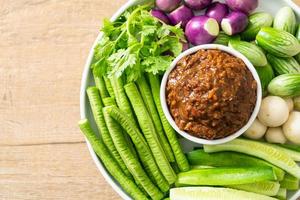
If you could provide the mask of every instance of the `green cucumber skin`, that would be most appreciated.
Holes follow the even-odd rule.
[[[295,56],[294,57],[296,61],[300,64],[300,53]]]
[[[143,76],[137,80],[137,85],[138,87],[143,100],[152,120],[159,138],[159,140],[169,161],[174,163],[175,159],[172,150],[163,130],[163,128],[154,102],[152,93],[145,76]]]
[[[188,160],[191,165],[203,165],[215,167],[272,167],[275,173],[278,180],[282,180],[284,178],[285,172],[281,169],[261,159],[246,155],[241,153],[231,152],[226,152],[208,153],[204,152],[201,148],[201,150],[195,150],[191,152],[190,151],[187,155]]]
[[[134,155],[131,150],[132,149],[128,148],[128,144],[126,139],[123,133],[122,127],[112,118],[110,116],[108,112],[108,107],[104,107],[103,110],[104,117],[109,131],[115,146],[119,153],[126,166],[135,179],[143,188],[149,195],[151,198],[156,199],[160,199],[164,196],[159,189],[155,186],[147,175],[139,161]]]
[[[213,43],[216,44],[220,44],[226,46],[227,46],[230,40],[239,40],[237,41],[241,40],[241,39],[240,35],[236,34],[238,35],[230,36],[228,35],[222,31],[221,31],[217,37],[214,41]]]
[[[269,27],[263,27],[259,32],[256,37],[256,42],[257,40],[258,45],[268,52],[278,57],[292,57],[296,55],[300,52],[300,45],[297,39],[291,34],[287,32],[279,30]]]
[[[286,6],[280,9],[275,16],[273,26],[276,29],[285,31],[290,33],[293,35],[295,34],[296,30],[297,23],[295,14],[292,8]]]
[[[269,63],[265,66],[261,67],[255,67],[256,70],[259,76],[261,83],[263,94],[263,96],[266,96],[268,92],[267,89],[268,86],[272,79],[275,77],[273,69]]]
[[[274,144],[267,143],[267,144],[272,146],[277,149],[284,152],[285,153],[289,156],[295,161],[300,162],[300,152],[298,151],[296,151],[292,149],[287,148]]]
[[[187,187],[183,188],[174,188],[170,190],[170,199],[173,200],[193,200],[197,199],[206,200],[234,200],[238,199],[243,200],[276,200],[278,199],[250,192],[243,191],[229,188],[213,187]]]
[[[253,192],[259,194],[270,196],[276,196],[280,188],[280,184],[278,182],[268,181],[264,181],[262,182],[258,182],[247,184],[236,185],[226,186],[234,189],[245,190],[243,191]]]
[[[268,53],[267,58],[269,62],[273,68],[277,75],[287,74],[290,73],[300,73],[300,66],[298,62],[292,57],[286,58],[281,58],[271,55],[273,54],[269,54]]]
[[[128,115],[115,106],[111,106],[107,108],[107,111],[110,115],[114,119],[119,122],[122,127],[131,138],[134,144],[139,155],[139,157],[147,173],[150,177],[159,187],[163,192],[167,192],[169,189],[169,185],[167,181],[162,174],[157,165],[150,149],[145,139],[139,129],[139,128],[136,123],[132,119],[128,117]]]
[[[283,188],[280,188],[276,196],[273,196],[279,199],[280,200],[286,200],[287,198],[287,189]]]
[[[283,147],[287,149],[293,150],[299,152],[300,152],[300,146],[299,145],[291,144],[276,144],[279,146]]]
[[[178,178],[175,184],[177,186],[199,186],[203,185],[220,186],[230,185],[245,184],[257,182],[270,180],[271,181],[276,179],[276,176],[273,171],[272,167],[249,167],[245,168],[217,168],[199,169],[195,169],[187,172],[183,172],[178,174]]]
[[[261,12],[256,12],[258,13],[254,13],[249,16],[249,23],[245,31],[241,33],[241,37],[243,40],[250,41],[255,40],[255,38],[259,31],[262,27],[268,27],[272,26],[273,21],[273,17],[269,13]]]
[[[163,126],[163,128],[169,141],[171,147],[174,154],[175,159],[180,171],[185,172],[183,171],[188,171],[190,168],[188,161],[183,151],[176,133],[175,131],[169,123],[163,111],[162,106],[160,100],[160,82],[159,77],[149,73],[147,75],[150,83],[151,89],[155,104]]]
[[[300,42],[300,24],[297,25],[297,30],[296,35],[295,35],[299,42]]]
[[[138,187],[133,181],[133,180],[126,175],[124,173],[114,158],[110,153],[103,141],[103,140],[94,133],[87,119],[82,119],[78,124],[82,132],[86,137],[90,143],[93,149],[98,156],[101,160],[107,170],[115,179],[120,185],[133,199],[138,199],[145,200],[149,199],[147,197]]]
[[[273,79],[268,86],[268,90],[272,95],[284,97],[293,97],[300,96],[300,74],[285,74],[278,76]]]
[[[232,141],[224,144],[218,145],[208,146],[210,145],[204,145],[204,148],[205,152],[210,153],[224,151],[233,151],[243,153],[257,157],[263,159],[293,175],[298,178],[300,178],[300,167],[295,163],[293,159],[289,157],[286,153],[282,152],[271,146],[257,141],[248,140],[244,139],[236,139]]]
[[[281,187],[286,189],[289,190],[298,190],[299,188],[299,179],[295,177],[290,175],[291,174],[286,174],[283,180],[281,181],[280,182]]]
[[[230,40],[228,46],[238,51],[246,57],[247,57],[252,64],[257,67],[264,66],[268,64],[267,59],[263,51],[257,46],[256,45],[249,42],[233,40]]]
[[[105,144],[124,172],[125,174],[132,178],[131,174],[128,170],[120,156],[113,142],[107,127],[102,110],[103,106],[99,92],[99,90],[95,87],[90,87],[87,89],[87,93],[94,119],[96,123],[99,132]]]
[[[143,101],[141,96],[135,83],[129,83],[124,86],[125,90],[126,93],[132,105],[133,109],[136,114],[138,122],[139,125],[141,129],[154,156],[156,162],[159,168],[169,184],[173,184],[176,180],[176,175],[169,162],[161,145],[154,125]]]

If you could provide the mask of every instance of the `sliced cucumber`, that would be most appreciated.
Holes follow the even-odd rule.
[[[265,144],[261,142],[242,139],[236,139],[232,141],[224,144],[218,145],[204,145],[204,151],[210,153],[214,152],[227,151],[234,151],[258,157],[267,161],[283,169],[298,178],[300,178],[300,168],[289,155],[269,145]]]
[[[203,187],[186,187],[184,188],[174,188],[170,190],[170,199],[173,200],[232,200],[236,199],[241,200],[276,200],[275,198],[269,197],[267,196],[254,193],[237,190],[233,189],[225,188]]]
[[[286,200],[287,198],[287,189],[283,188],[280,188],[276,196],[274,196],[280,200]]]
[[[284,178],[280,183],[282,188],[286,188],[288,190],[298,190],[299,188],[299,179],[289,174],[286,174]]]
[[[273,171],[271,167],[248,167],[246,168],[219,168],[197,169],[186,172],[179,173],[177,180],[175,184],[177,186],[199,186],[204,185],[219,186],[230,185],[245,184],[276,179],[276,176]]]
[[[227,186],[234,189],[245,190],[243,191],[253,192],[255,193],[269,196],[273,196],[277,195],[278,192],[280,188],[280,184],[278,182],[268,181],[262,181],[264,182],[259,182],[247,184],[235,185]]]
[[[295,161],[299,162],[300,160],[300,152],[296,151],[291,149],[285,148],[284,147],[273,144],[267,144],[270,145],[279,150],[282,151],[288,155]]]
[[[234,152],[224,152],[210,153],[210,154],[205,152],[201,149],[197,150],[187,153],[187,157],[191,165],[210,166],[217,167],[272,167],[276,175],[278,181],[282,180],[284,178],[285,172],[281,169],[265,161],[258,158],[257,158],[243,154]]]

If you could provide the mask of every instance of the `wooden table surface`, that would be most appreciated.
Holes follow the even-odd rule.
[[[0,0],[0,153],[0,200],[11,199],[15,200],[20,199],[24,200],[57,199],[69,200],[78,199],[101,199],[105,200],[120,199],[107,183],[97,169],[90,156],[83,138],[77,126],[79,118],[79,91],[82,71],[88,53],[98,33],[99,28],[104,17],[109,17],[127,0]]]

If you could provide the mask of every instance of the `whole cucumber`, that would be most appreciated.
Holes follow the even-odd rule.
[[[285,31],[279,30],[269,27],[263,27],[259,32],[256,37],[256,38],[258,45],[268,52],[278,57],[291,57],[297,55],[300,51],[300,46],[299,42],[296,37],[295,37],[291,34]]]
[[[227,46],[230,40],[241,40],[241,39],[240,35],[236,34],[238,35],[230,36],[228,35],[222,31],[221,31],[217,37],[214,41],[213,43],[215,44],[219,44]]]
[[[256,70],[259,76],[261,83],[263,94],[263,96],[266,96],[267,94],[267,89],[268,85],[270,82],[274,77],[274,73],[272,68],[270,64],[265,65],[267,66],[261,67],[256,67]]]
[[[256,45],[252,43],[243,41],[234,40],[230,40],[228,46],[238,51],[248,58],[249,60],[253,65],[258,67],[267,65],[267,59],[263,51]]]
[[[272,95],[284,97],[291,97],[300,96],[300,74],[285,74],[278,76],[271,81],[268,87],[268,90]]]
[[[274,56],[268,53],[267,58],[277,75],[292,73],[300,73],[300,66],[298,62],[293,57],[287,58],[281,58]]]
[[[293,11],[290,7],[287,6],[280,9],[275,16],[273,26],[276,29],[285,31],[290,33],[293,35],[295,34],[296,30],[296,17]]]
[[[241,33],[241,38],[244,40],[248,41],[255,40],[255,38],[259,31],[262,27],[268,27],[272,26],[273,21],[273,17],[269,13],[263,12],[258,12],[251,14],[249,17],[249,23],[245,31]]]

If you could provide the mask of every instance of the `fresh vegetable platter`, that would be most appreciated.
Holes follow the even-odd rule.
[[[260,0],[258,5],[244,3],[242,7],[238,2],[251,2],[251,0],[227,0],[226,2],[231,9],[239,11],[230,13],[221,5],[213,5],[211,0],[202,0],[202,5],[193,0],[186,0],[186,5],[198,11],[193,12],[186,6],[179,6],[181,0],[157,0],[156,5],[160,10],[154,9],[154,2],[149,0],[131,0],[121,7],[109,21],[104,21],[104,25],[91,50],[83,73],[80,97],[80,107],[81,119],[78,125],[86,137],[87,145],[95,163],[107,181],[123,199],[169,199],[173,200],[204,199],[267,199],[283,199],[296,200],[300,195],[299,185],[300,169],[296,162],[300,161],[300,117],[300,56],[300,45],[296,38],[287,32],[297,35],[300,19],[300,9],[291,0]],[[178,136],[165,118],[160,103],[160,78],[173,60],[185,49],[189,48],[188,42],[192,45],[211,43],[227,45],[245,55],[256,68],[261,81],[265,97],[258,119],[243,137],[224,144],[216,145],[198,145]],[[251,27],[249,21],[254,24],[265,23],[264,27]],[[272,106],[278,107],[276,111],[269,113]],[[288,140],[296,144],[279,144]],[[295,101],[284,99],[283,97],[292,97]],[[164,22],[174,24],[167,26]],[[286,30],[281,32],[274,28]],[[192,19],[193,15],[201,16]],[[300,31],[297,37],[300,42]],[[171,14],[166,15],[161,10]],[[225,2],[220,0],[212,2]]]

